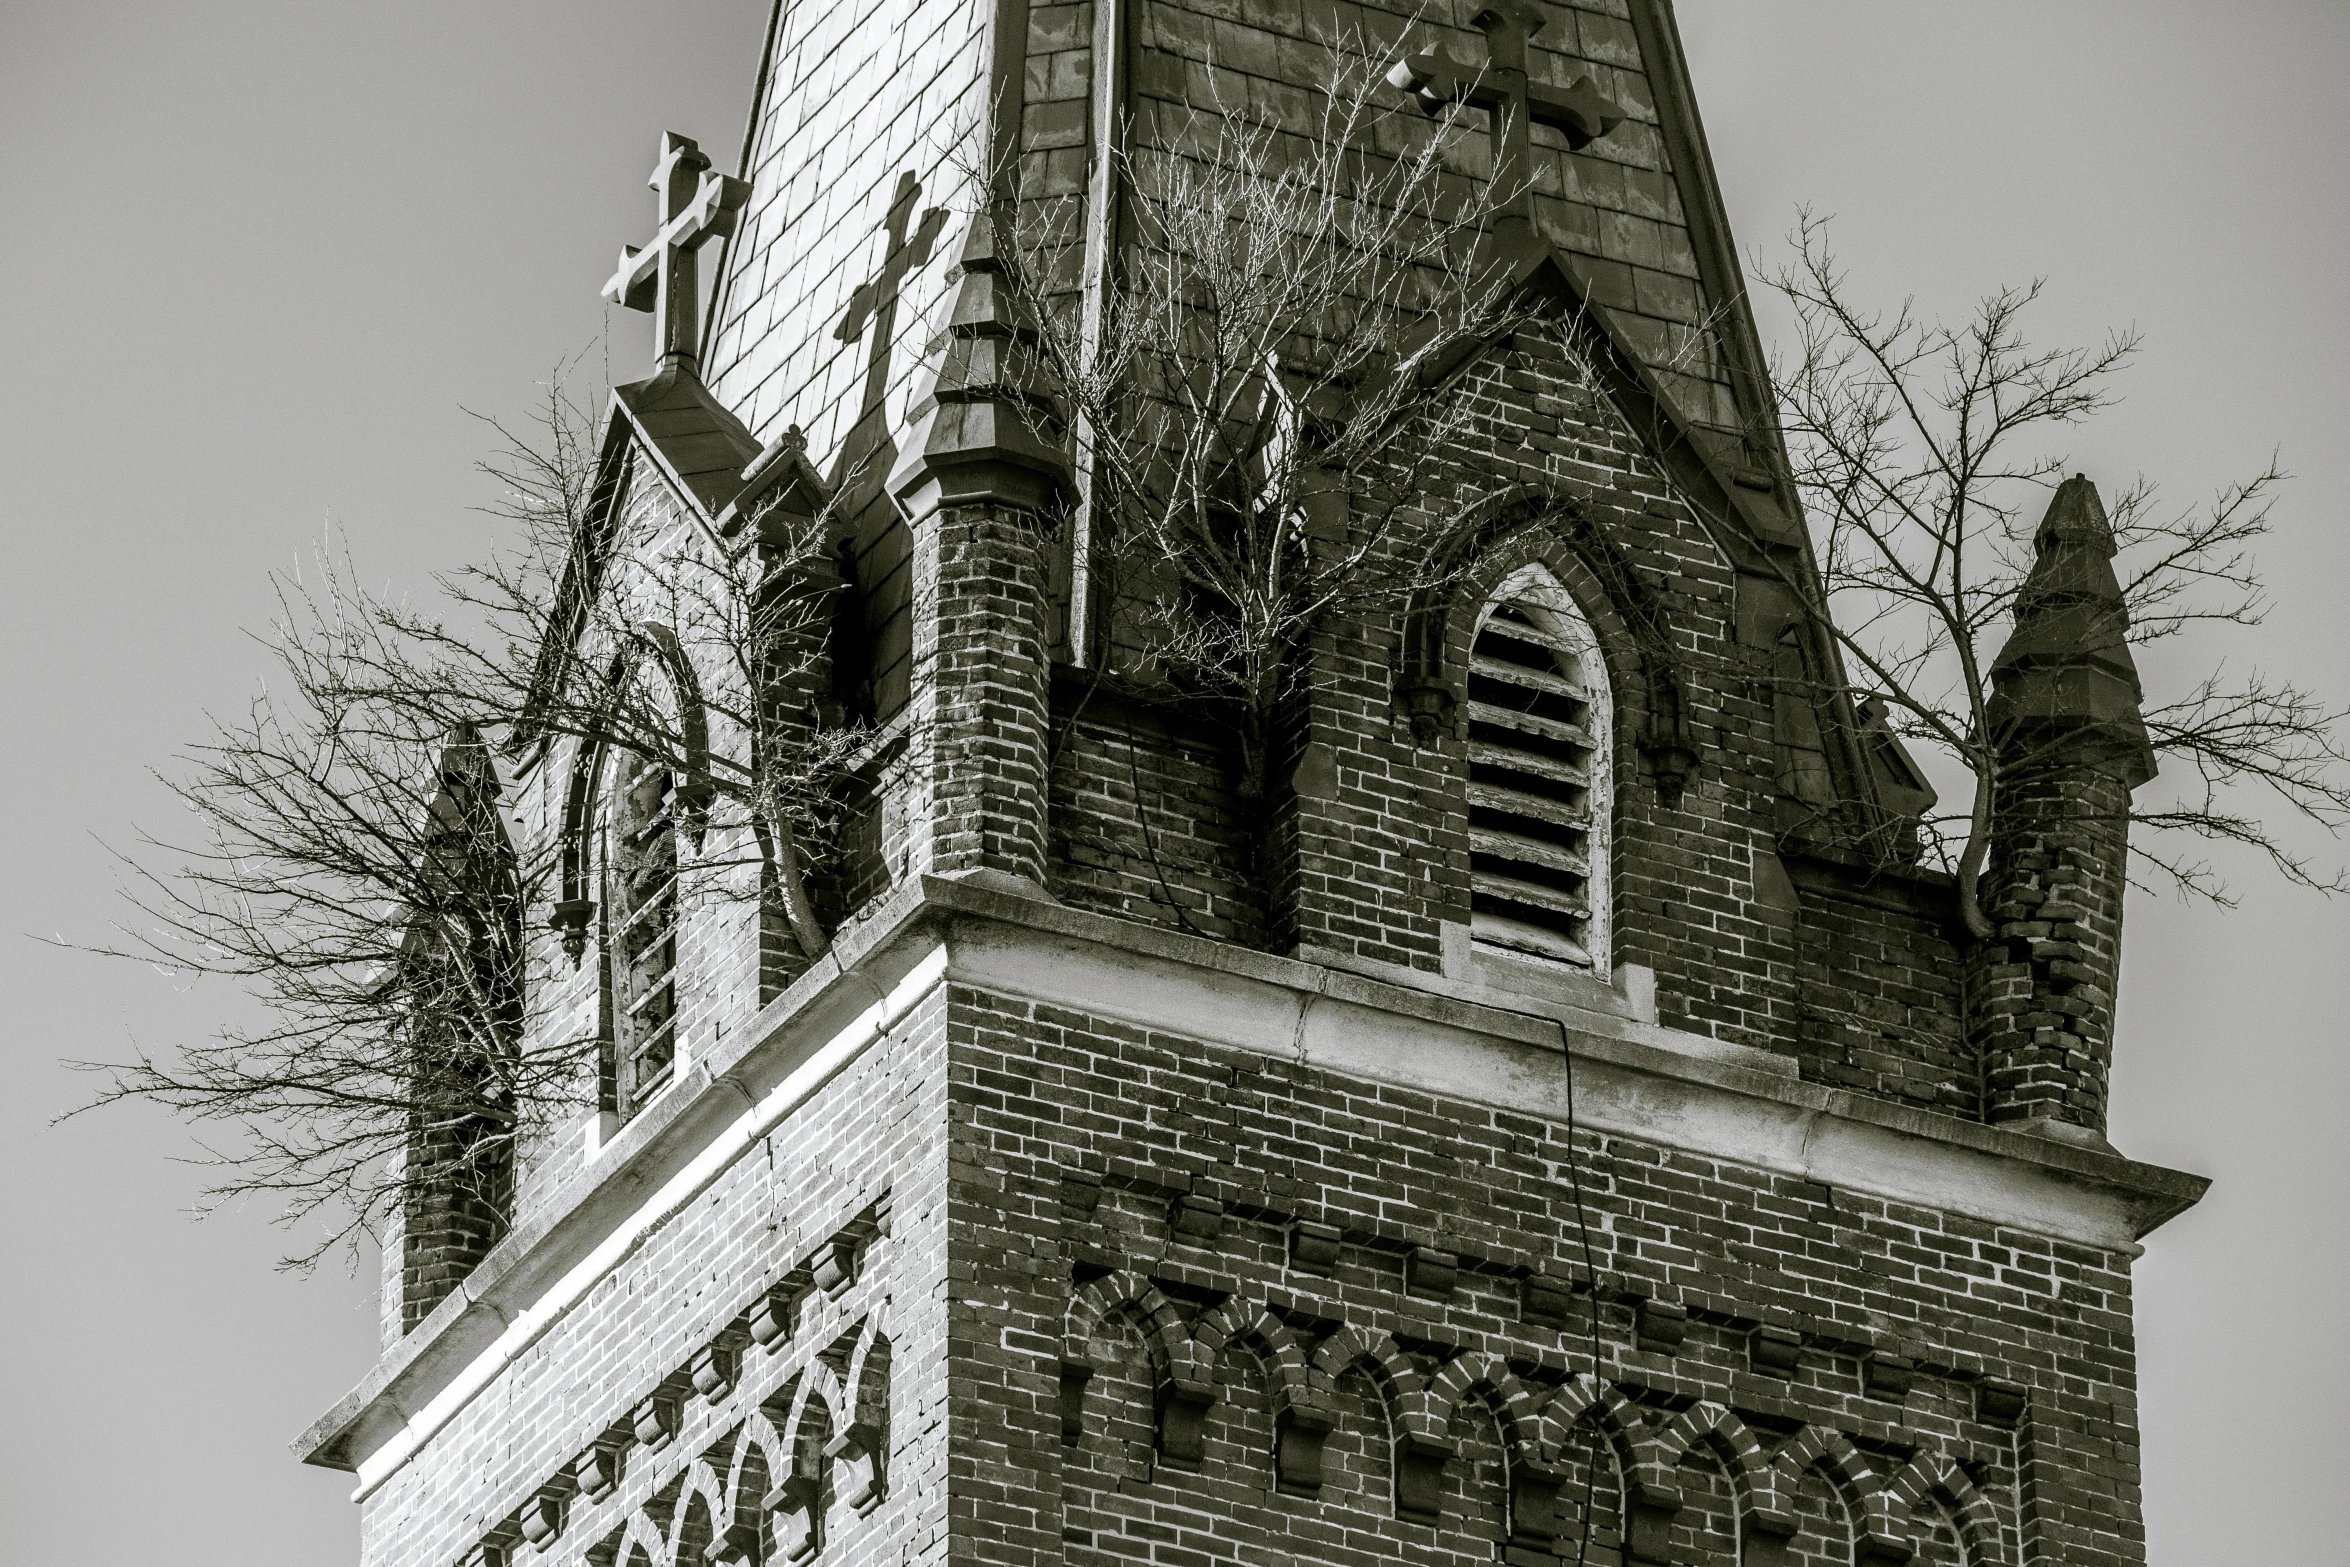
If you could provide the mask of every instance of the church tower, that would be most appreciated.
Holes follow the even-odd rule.
[[[614,540],[734,536],[767,514],[828,518],[832,555],[804,586],[834,606],[824,679],[793,710],[859,739],[840,796],[840,860],[817,886],[731,901],[690,896],[679,869],[706,852],[701,784],[609,746],[467,740],[459,780],[562,874],[536,908],[530,1028],[600,1052],[597,1090],[510,1171],[501,1210],[418,1201],[392,1246],[379,1363],[298,1445],[304,1461],[354,1474],[367,1567],[1516,1563],[2028,1567],[2142,1564],[2130,1267],[2145,1233],[2198,1200],[2203,1180],[2124,1159],[2104,1140],[2126,797],[2148,772],[2094,489],[2060,491],[2000,691],[2024,804],[1984,886],[1998,941],[1970,949],[1951,889],[1901,848],[1932,795],[1878,719],[1841,697],[1797,591],[1807,549],[1669,0],[1516,0],[1382,11],[1305,0],[794,0],[774,12],[738,172],[679,136],[658,150],[654,238],[624,254],[608,295],[653,317],[650,373],[616,391],[570,593],[614,593]],[[1485,127],[1502,203],[1485,239],[1539,315],[1461,359],[1485,410],[1445,475],[1463,522],[1450,564],[1399,608],[1322,638],[1257,789],[1225,740],[1123,681],[1083,435],[1037,413],[1008,221],[1044,196],[1082,214],[1069,265],[1089,280],[1122,245],[1114,147],[1215,105],[1308,102],[1347,26],[1398,49],[1394,94]],[[1344,492],[1312,524],[1348,528]]]

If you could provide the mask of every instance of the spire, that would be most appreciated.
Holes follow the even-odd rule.
[[[2013,631],[1991,667],[1990,725],[2002,745],[2045,745],[2064,736],[2078,736],[2093,755],[2114,765],[2128,788],[2151,779],[2156,766],[2140,712],[2141,685],[2126,639],[2128,615],[2112,564],[2117,545],[2095,485],[2082,474],[2061,483],[2034,536],[2036,559],[2017,598]]]

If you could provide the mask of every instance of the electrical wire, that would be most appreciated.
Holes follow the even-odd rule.
[[[1144,806],[1137,759],[1138,744],[1130,711],[1123,715],[1127,739],[1127,757],[1137,816],[1137,823],[1146,853],[1165,901],[1174,914],[1178,924],[1187,933],[1204,936],[1190,921],[1180,903],[1173,894],[1156,851]]]
[[[1566,1065],[1565,1113],[1567,1177],[1574,1209],[1577,1234],[1589,1295],[1591,1315],[1589,1341],[1594,1389],[1600,1386],[1602,1338],[1599,1275],[1595,1265],[1579,1152],[1575,1141],[1578,1128],[1574,1081],[1574,1054],[1570,1032],[1564,1020],[1555,1020]],[[1578,1567],[1587,1567],[1591,1540],[1595,1528],[1592,1511],[1596,1496],[1597,1473],[1602,1452],[1597,1444],[1586,1465],[1586,1479],[1580,1511],[1579,1543],[1575,1560]]]

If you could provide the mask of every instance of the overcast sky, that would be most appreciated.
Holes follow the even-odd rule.
[[[17,935],[100,933],[115,910],[103,838],[172,824],[147,769],[252,690],[262,664],[243,631],[266,620],[267,572],[294,565],[331,519],[371,572],[408,584],[478,548],[482,429],[464,410],[514,414],[558,357],[603,351],[602,277],[652,216],[644,182],[661,130],[683,131],[732,167],[765,22],[766,0],[468,4],[6,3],[0,9],[0,284],[11,324],[0,401],[0,637],[5,863],[0,949],[15,1087],[0,1101],[0,1328],[8,1417],[0,1423],[0,1558],[258,1567],[355,1561],[348,1477],[296,1466],[284,1444],[363,1374],[374,1355],[373,1278],[272,1273],[284,1243],[259,1211],[185,1219],[201,1180],[173,1123],[133,1111],[46,1128],[86,1087],[55,1064],[183,1038],[229,1003]],[[2084,342],[2133,323],[2148,337],[2125,404],[2080,436],[2073,463],[2110,491],[2145,471],[2183,501],[2257,469],[2275,447],[2296,475],[2265,562],[2278,604],[2267,627],[2209,655],[2286,670],[2349,698],[2345,280],[2350,10],[2337,4],[1919,4],[1683,0],[1698,96],[1743,248],[1773,253],[1799,202],[1835,216],[1837,241],[1863,291],[1957,313],[1994,284],[2047,277],[2040,339]],[[2217,1177],[2205,1205],[2155,1235],[2138,1269],[2148,1512],[2157,1563],[2339,1560],[2344,1342],[2347,1053],[2335,986],[2350,957],[2350,906],[2282,889],[2242,866],[2235,914],[2144,900],[2131,907],[2111,1130],[2125,1153]],[[637,316],[616,323],[615,368],[634,374],[645,334]]]

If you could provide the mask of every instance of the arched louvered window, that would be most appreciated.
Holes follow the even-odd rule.
[[[628,752],[615,749],[601,827],[603,943],[608,991],[613,1108],[629,1117],[666,1084],[675,1064],[677,1019],[678,791],[671,773]]]
[[[1596,635],[1571,598],[1544,567],[1532,564],[1509,577],[1479,613],[1467,674],[1472,937],[1480,945],[1607,975],[1609,962],[1611,781],[1613,732],[1610,690]]]

